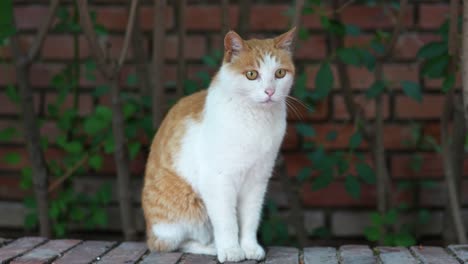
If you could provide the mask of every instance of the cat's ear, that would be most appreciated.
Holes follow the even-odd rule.
[[[231,62],[232,56],[236,56],[237,55],[241,52],[245,45],[243,39],[235,32],[231,30],[226,35],[224,39],[225,59],[227,62]]]
[[[288,51],[291,51],[295,36],[296,28],[297,27],[293,27],[292,29],[285,33],[279,36],[274,39],[275,45],[276,48],[280,49],[284,49]]]

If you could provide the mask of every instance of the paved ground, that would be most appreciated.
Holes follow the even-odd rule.
[[[217,264],[216,258],[209,256],[175,253],[167,253],[161,254],[149,252],[145,244],[141,242],[125,242],[121,243],[108,241],[85,241],[69,239],[49,240],[39,237],[26,237],[13,240],[0,238],[0,263],[30,264],[49,263],[66,264],[91,263],[128,264],[132,263],[157,264]],[[337,249],[326,247],[312,247],[301,250],[288,247],[274,247],[268,248],[266,259],[258,263],[273,264],[369,264],[375,263],[390,264],[414,264],[418,263],[445,264],[468,264],[468,245],[453,245],[446,248],[418,246],[409,248],[391,247],[379,247],[372,249],[367,246],[359,245],[345,245]],[[255,264],[257,261],[244,261],[243,264]]]

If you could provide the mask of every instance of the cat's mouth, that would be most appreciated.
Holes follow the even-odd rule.
[[[275,102],[272,98],[268,98],[263,101],[260,103],[267,105],[275,103]]]

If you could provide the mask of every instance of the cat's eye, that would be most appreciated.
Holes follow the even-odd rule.
[[[247,71],[245,74],[245,76],[248,78],[246,79],[253,80],[257,79],[258,75],[258,72],[255,70],[250,70],[252,71]]]
[[[275,77],[278,78],[283,78],[286,74],[286,70],[284,69],[278,69],[275,73]]]

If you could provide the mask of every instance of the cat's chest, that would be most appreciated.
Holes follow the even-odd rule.
[[[247,112],[243,112],[240,110],[237,112],[224,112],[222,116],[216,116],[218,117],[206,126],[205,133],[205,138],[213,149],[222,148],[230,152],[226,155],[241,156],[246,155],[250,156],[257,155],[265,155],[276,149],[283,139],[286,125],[285,117],[280,114],[276,115],[272,114],[258,114]]]

